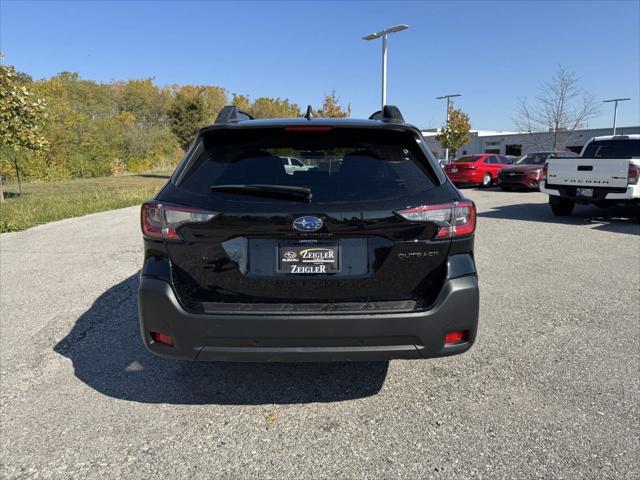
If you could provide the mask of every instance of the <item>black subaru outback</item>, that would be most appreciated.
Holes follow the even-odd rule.
[[[170,180],[153,200],[142,205],[141,220],[145,251],[139,294],[140,328],[145,345],[156,355],[192,360],[237,361],[320,361],[412,359],[458,354],[470,349],[475,339],[478,321],[479,297],[473,250],[476,216],[474,203],[462,197],[427,149],[419,129],[405,123],[397,107],[386,106],[367,120],[314,118],[310,108],[304,118],[257,120],[231,106],[223,108],[214,125],[202,129]]]

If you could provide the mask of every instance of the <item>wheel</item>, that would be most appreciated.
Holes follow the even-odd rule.
[[[484,188],[488,188],[492,183],[492,178],[491,174],[487,173],[486,173],[483,178],[481,184],[482,187]]]
[[[500,188],[505,191],[511,191],[511,187],[510,186],[500,185]]]
[[[568,199],[556,196],[549,196],[549,202],[552,212],[557,216],[569,216],[573,210],[576,203]]]

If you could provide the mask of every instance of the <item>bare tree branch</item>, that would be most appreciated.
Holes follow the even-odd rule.
[[[535,98],[535,104],[531,107],[526,98],[518,100],[514,122],[515,126],[521,131],[529,133],[535,136],[535,132],[552,132],[551,149],[564,148],[577,129],[585,128],[590,120],[600,112],[600,104],[596,101],[594,96],[581,88],[574,72],[562,67],[549,79],[539,83],[538,94]]]

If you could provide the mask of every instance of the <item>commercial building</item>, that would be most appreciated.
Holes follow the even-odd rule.
[[[503,132],[480,130],[472,130],[470,140],[457,151],[456,157],[467,154],[493,153],[497,154],[521,156],[531,152],[552,150],[554,135],[556,136],[556,144],[560,150],[568,150],[579,153],[586,142],[592,137],[612,134],[612,128],[601,128],[576,130],[570,134],[565,131],[555,132],[535,132],[531,133]],[[437,129],[422,130],[428,147],[437,158],[444,158],[445,150],[436,139]],[[618,127],[615,133],[620,135],[631,134],[640,134],[640,125],[631,127]]]

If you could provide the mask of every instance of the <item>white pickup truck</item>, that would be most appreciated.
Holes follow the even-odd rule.
[[[566,158],[549,158],[543,169],[543,178],[540,184],[540,191],[549,195],[549,204],[554,214],[558,216],[570,215],[576,203],[585,204],[593,204],[603,208],[613,205],[634,205],[640,212],[640,135],[596,136],[583,147],[580,157]]]

